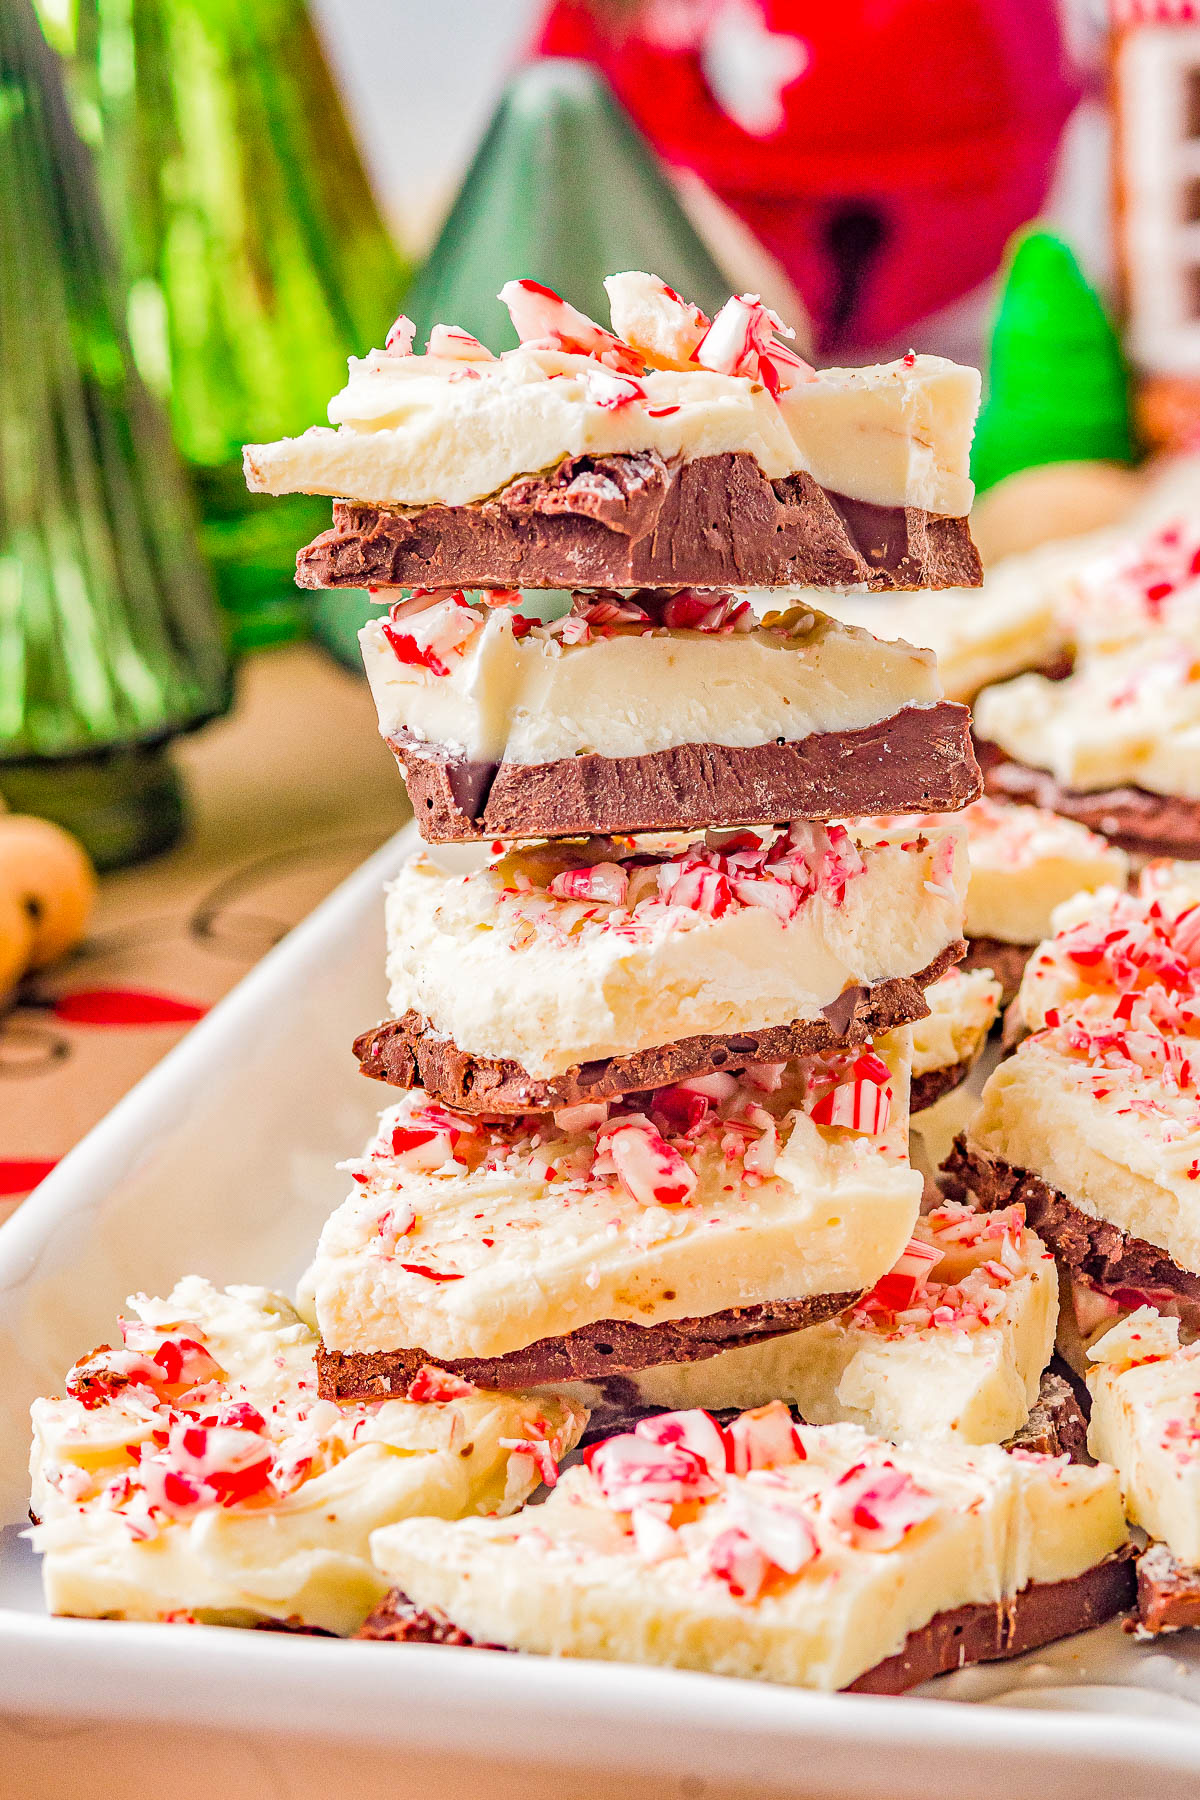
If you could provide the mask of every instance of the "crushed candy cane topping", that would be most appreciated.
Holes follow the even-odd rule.
[[[996,1323],[1008,1307],[1015,1284],[1028,1274],[1035,1261],[1050,1261],[1050,1252],[1025,1228],[1024,1209],[1018,1204],[982,1214],[956,1202],[944,1202],[918,1220],[913,1238],[893,1268],[843,1316],[854,1327],[887,1336],[907,1336],[931,1330],[973,1332]]]
[[[506,281],[498,297],[507,309],[522,349],[548,351],[593,360],[597,368],[585,375],[589,396],[600,408],[649,403],[640,378],[653,369],[704,370],[748,380],[765,388],[776,401],[799,382],[816,380],[816,371],[784,341],[796,335],[756,294],[731,296],[713,320],[656,278],[626,274],[609,278],[612,323],[627,326],[628,339],[598,324],[545,285],[529,278]],[[471,365],[497,360],[479,341],[456,325],[435,324],[426,345],[428,357],[461,365],[449,378],[472,373]],[[385,351],[391,357],[412,358],[415,330],[412,321],[401,314],[387,333]]]
[[[536,1178],[554,1187],[566,1205],[571,1198],[616,1193],[657,1214],[697,1203],[700,1177],[706,1166],[720,1174],[722,1191],[748,1199],[772,1174],[799,1116],[806,1115],[812,1127],[842,1136],[889,1160],[904,1159],[903,1133],[888,1130],[894,1119],[894,1079],[888,1064],[872,1050],[833,1050],[780,1065],[752,1064],[736,1075],[724,1071],[680,1081],[664,1088],[522,1117],[486,1120],[454,1111],[413,1088],[386,1113],[365,1157],[342,1165],[358,1183],[358,1212],[365,1245],[417,1277],[438,1282],[462,1279],[463,1271],[451,1263],[425,1264],[411,1244],[421,1228],[417,1187],[404,1188],[407,1177],[457,1179],[478,1173]]]
[[[250,1390],[221,1366],[206,1343],[203,1326],[183,1319],[160,1327],[134,1317],[121,1319],[122,1345],[102,1345],[69,1370],[62,1399],[37,1402],[57,1459],[42,1465],[43,1478],[59,1499],[79,1509],[113,1513],[137,1542],[151,1539],[171,1523],[186,1522],[218,1509],[264,1509],[281,1505],[366,1445],[391,1442],[396,1410],[412,1404],[449,1407],[478,1395],[475,1388],[451,1374],[427,1365],[413,1379],[406,1396],[373,1403],[337,1403],[319,1399],[312,1351],[301,1357],[294,1378],[282,1379],[285,1370],[297,1368],[295,1356],[276,1355],[271,1387],[276,1399]],[[526,1435],[500,1441],[509,1452],[509,1480],[514,1458],[531,1461],[539,1479],[552,1486],[567,1445],[533,1399],[520,1426]],[[463,1429],[461,1416],[450,1410],[446,1420],[447,1444]],[[529,1485],[527,1477],[517,1484],[522,1498]],[[297,1318],[295,1332],[307,1331]]]
[[[821,1431],[795,1423],[784,1403],[776,1401],[737,1416],[726,1427],[700,1408],[641,1419],[631,1432],[608,1438],[584,1451],[584,1462],[591,1478],[590,1501],[611,1511],[638,1556],[649,1563],[698,1553],[700,1574],[723,1585],[735,1599],[754,1602],[765,1590],[848,1547],[866,1553],[890,1553],[930,1519],[944,1502],[891,1459],[888,1446],[862,1435],[865,1456],[833,1477],[821,1458]]]

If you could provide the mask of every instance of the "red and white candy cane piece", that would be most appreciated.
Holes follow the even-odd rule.
[[[639,1114],[614,1121],[604,1128],[598,1142],[611,1157],[618,1179],[632,1199],[643,1205],[672,1205],[687,1202],[696,1186],[697,1177],[683,1157],[667,1143],[649,1120]]]
[[[906,1472],[888,1464],[874,1466],[864,1463],[846,1472],[826,1498],[823,1507],[834,1529],[857,1548],[878,1551],[896,1548],[913,1529],[927,1520],[936,1511],[937,1499]]]
[[[415,1403],[440,1403],[473,1397],[480,1391],[470,1383],[445,1370],[427,1364],[422,1366],[407,1388],[406,1399]]]
[[[718,1483],[700,1458],[681,1444],[656,1444],[633,1434],[621,1434],[590,1447],[584,1453],[584,1460],[608,1504],[616,1511],[628,1511],[645,1502],[672,1505],[711,1497],[719,1491]]]
[[[695,1408],[656,1415],[638,1421],[634,1427],[634,1435],[660,1445],[679,1444],[697,1456],[711,1475],[723,1475],[727,1467],[727,1449],[725,1435],[716,1420],[704,1409]]]
[[[803,1445],[787,1407],[779,1400],[745,1412],[730,1422],[725,1431],[727,1447],[727,1466],[731,1473],[742,1475],[754,1470],[784,1467],[806,1460]]]
[[[606,278],[613,330],[653,366],[681,370],[694,366],[694,353],[711,322],[699,307],[687,302],[658,278],[637,272],[627,272]]]
[[[121,1319],[120,1324],[125,1348],[147,1354],[159,1370],[162,1384],[169,1387],[186,1388],[224,1379],[224,1372],[204,1343],[202,1328],[190,1322],[180,1323],[167,1332],[139,1320]]]
[[[646,391],[640,380],[628,375],[620,374],[605,368],[599,368],[586,374],[585,381],[588,397],[595,405],[606,410],[615,410],[646,399]]]
[[[775,332],[794,337],[793,333],[771,309],[764,306],[757,296],[748,294],[729,298],[695,351],[695,362],[713,372],[761,380],[774,398],[802,380],[816,379],[814,369],[775,337]]]
[[[877,1307],[885,1311],[902,1312],[909,1308],[924,1289],[929,1275],[935,1265],[942,1260],[943,1252],[935,1247],[913,1238],[892,1269],[882,1277],[858,1305],[865,1307]]]
[[[575,1105],[556,1109],[553,1114],[554,1122],[559,1131],[569,1134],[599,1130],[607,1121],[609,1114],[609,1103],[605,1101],[581,1102]]]
[[[403,617],[404,629],[392,617],[382,623],[383,633],[398,661],[403,664],[423,668],[439,678],[450,674],[452,662],[462,658],[466,646],[481,628],[482,616],[469,606],[461,594],[454,594],[444,600]]]
[[[593,901],[612,906],[620,906],[626,897],[629,881],[628,874],[618,863],[598,863],[589,867],[562,871],[550,881],[548,892],[557,899]]]
[[[497,360],[493,353],[476,338],[459,327],[438,323],[432,329],[426,347],[428,355],[448,360],[471,363]]]
[[[413,1122],[401,1122],[394,1126],[388,1140],[391,1159],[403,1169],[413,1172],[431,1172],[455,1160],[455,1150],[458,1134],[452,1129],[432,1124],[420,1124]]]
[[[567,353],[593,357],[619,374],[637,377],[643,372],[643,359],[629,346],[572,306],[546,286],[528,279],[508,281],[500,291],[499,298],[506,307],[521,343],[555,348]]]
[[[815,1124],[845,1129],[875,1136],[882,1134],[890,1122],[893,1092],[890,1071],[885,1063],[871,1051],[856,1058],[848,1080],[835,1083],[812,1100],[806,1094],[804,1104]]]
[[[708,1548],[707,1563],[709,1572],[725,1584],[734,1597],[752,1601],[759,1595],[769,1573],[769,1559],[760,1547],[739,1527],[731,1526],[719,1533]]]
[[[769,1499],[745,1486],[732,1490],[729,1497],[729,1517],[765,1555],[771,1564],[787,1574],[795,1574],[819,1555],[818,1541],[811,1524],[797,1508]]]
[[[509,1450],[513,1456],[527,1457],[532,1461],[542,1483],[550,1489],[558,1482],[558,1468],[550,1444],[543,1438],[508,1438],[502,1437],[497,1440],[500,1447]]]
[[[385,341],[385,350],[390,354],[401,357],[411,356],[415,332],[414,322],[402,313],[395,319],[387,334]]]
[[[660,897],[670,906],[686,908],[709,917],[719,917],[734,904],[734,894],[728,876],[702,862],[686,861],[682,863],[666,863],[659,868]]]

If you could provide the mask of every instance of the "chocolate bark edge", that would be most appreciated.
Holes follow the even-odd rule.
[[[1090,792],[1065,788],[1050,772],[1010,759],[996,745],[976,739],[976,750],[984,772],[985,792],[995,797],[1029,803],[1055,812],[1084,825],[1130,853],[1190,860],[1200,858],[1200,801],[1159,794],[1131,785]]]
[[[740,746],[691,743],[624,759],[590,754],[531,764],[475,765],[406,736],[387,737],[405,779],[420,834],[431,843],[635,833],[769,824],[803,818],[821,821],[911,812],[957,812],[980,796],[983,781],[972,750],[969,709],[954,701],[904,707],[890,717],[858,730],[817,732],[797,741]]]
[[[1008,1007],[1019,991],[1026,964],[1037,945],[1019,945],[984,936],[968,936],[967,951],[962,963],[963,969],[988,969],[1001,984],[1001,1008]]]
[[[903,1650],[863,1673],[843,1692],[896,1696],[934,1677],[975,1663],[1009,1659],[1105,1622],[1133,1604],[1136,1584],[1130,1545],[1079,1575],[1054,1583],[1031,1582],[1016,1595],[994,1602],[972,1603],[939,1613],[908,1635]],[[357,1636],[379,1641],[435,1643],[495,1650],[503,1646],[479,1645],[440,1611],[419,1609],[400,1589],[392,1589]]]
[[[1180,1562],[1165,1543],[1152,1542],[1138,1559],[1136,1626],[1140,1634],[1152,1635],[1200,1626],[1200,1570]]]
[[[936,1615],[927,1624],[910,1633],[902,1650],[857,1678],[845,1691],[864,1694],[899,1695],[935,1677],[973,1664],[1010,1659],[1054,1641],[1094,1627],[1127,1610],[1134,1602],[1136,1583],[1132,1545],[1127,1545],[1079,1575],[1056,1582],[1030,1582],[1015,1595],[993,1603],[971,1603]]]
[[[1072,1274],[1078,1274],[1103,1287],[1166,1288],[1188,1300],[1200,1302],[1200,1274],[1184,1269],[1162,1248],[1125,1232],[1111,1222],[1093,1218],[1072,1204],[1062,1193],[1034,1175],[970,1144],[965,1134],[960,1134],[941,1168],[940,1185],[949,1199],[970,1199],[985,1211],[1016,1203],[1023,1205],[1027,1222]]]
[[[1004,1443],[1004,1449],[1049,1456],[1066,1456],[1074,1463],[1089,1463],[1091,1459],[1087,1450],[1088,1423],[1071,1382],[1055,1371],[1048,1369],[1042,1373],[1037,1399],[1025,1424]]]
[[[398,1019],[382,1021],[354,1040],[362,1074],[404,1089],[419,1086],[446,1104],[463,1110],[509,1116],[548,1110],[672,1085],[681,1080],[754,1062],[776,1062],[870,1040],[891,1029],[929,1016],[923,990],[959,960],[965,944],[957,939],[917,974],[847,989],[823,1010],[826,1017],[737,1034],[695,1036],[620,1057],[585,1062],[549,1078],[534,1078],[515,1060],[480,1057],[460,1050],[451,1038],[440,1035],[421,1014],[411,1010]]]
[[[956,1090],[969,1076],[977,1058],[973,1055],[959,1062],[915,1074],[911,1077],[909,1110],[911,1117],[927,1110],[948,1094]]]
[[[400,508],[343,500],[334,504],[334,524],[297,555],[296,581],[303,588],[412,586],[550,588],[851,586],[886,591],[982,585],[982,567],[965,517],[940,516],[915,507],[875,505],[824,490],[805,472],[770,481],[748,451],[668,461],[651,452],[567,457],[549,472],[518,477],[494,496],[465,505]]]
[[[375,1400],[404,1394],[421,1368],[429,1364],[486,1389],[516,1389],[584,1379],[671,1362],[696,1362],[738,1345],[783,1335],[836,1316],[861,1297],[858,1291],[768,1302],[644,1326],[621,1320],[601,1320],[496,1357],[446,1359],[416,1347],[374,1352],[340,1352],[319,1345],[316,1356],[320,1397],[334,1400]]]

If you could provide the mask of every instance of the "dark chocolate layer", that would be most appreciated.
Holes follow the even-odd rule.
[[[1165,1543],[1153,1542],[1139,1559],[1137,1566],[1137,1626],[1142,1631],[1153,1634],[1200,1626],[1200,1571],[1179,1561]]]
[[[1155,793],[1130,785],[1090,793],[1063,787],[1051,773],[1007,758],[999,747],[977,739],[976,747],[983,769],[987,794],[1043,807],[1085,825],[1131,853],[1191,860],[1200,857],[1200,801]]]
[[[962,964],[963,968],[987,968],[1002,984],[1001,1004],[1005,1007],[1011,1004],[1019,989],[1026,964],[1036,946],[1011,944],[997,939],[985,937],[969,937],[967,951]]]
[[[627,1321],[603,1320],[494,1358],[438,1359],[419,1347],[364,1353],[333,1352],[320,1345],[317,1352],[319,1390],[322,1398],[375,1400],[403,1394],[424,1365],[439,1367],[485,1389],[510,1389],[591,1378],[660,1364],[701,1360],[736,1345],[778,1336],[835,1316],[860,1297],[856,1292],[771,1301],[697,1318],[684,1318],[642,1326]]]
[[[803,818],[823,821],[894,813],[958,811],[980,795],[983,782],[971,748],[968,709],[945,700],[929,706],[910,706],[862,730],[818,732],[796,742],[774,742],[745,747],[693,743],[626,759],[587,754],[539,764],[478,764],[454,759],[406,737],[388,738],[406,781],[419,830],[428,842],[447,842],[641,832],[767,824]]]
[[[1034,1175],[968,1144],[965,1134],[959,1136],[943,1166],[939,1185],[950,1198],[971,1200],[986,1211],[1017,1203],[1024,1205],[1026,1221],[1072,1274],[1079,1274],[1106,1288],[1168,1289],[1186,1299],[1200,1301],[1200,1274],[1184,1269],[1161,1247],[1126,1233],[1110,1222],[1095,1219],[1074,1206],[1063,1194]]]
[[[926,1110],[961,1085],[969,1075],[974,1065],[974,1058],[969,1058],[961,1062],[929,1070],[912,1076],[910,1094],[910,1116]]]
[[[928,1016],[923,990],[957,961],[964,945],[956,939],[927,967],[914,975],[847,989],[824,1009],[824,1018],[727,1036],[700,1035],[625,1056],[586,1062],[553,1077],[534,1078],[516,1061],[473,1056],[460,1050],[451,1039],[439,1035],[421,1015],[411,1010],[400,1019],[383,1021],[354,1041],[362,1073],[405,1089],[419,1085],[446,1104],[465,1110],[502,1115],[541,1111],[668,1086],[684,1079],[757,1061],[777,1062],[846,1044],[866,1042],[890,1029]]]
[[[334,503],[334,525],[297,556],[297,583],[310,588],[405,586],[564,588],[814,586],[862,585],[879,590],[979,586],[983,573],[966,518],[940,517],[916,508],[879,506],[827,492],[805,473],[770,482],[750,453],[729,453],[667,463],[655,452],[567,458],[549,473],[518,478],[492,498],[466,505],[392,509],[350,501]]]
[[[1010,1659],[1051,1642],[1097,1626],[1127,1609],[1134,1602],[1135,1582],[1132,1546],[1127,1545],[1103,1562],[1073,1578],[1051,1583],[1032,1582],[1013,1597],[992,1603],[972,1603],[936,1615],[928,1624],[909,1634],[903,1651],[875,1666],[848,1686],[849,1692],[898,1695],[938,1675],[972,1664]]]
[[[1042,1373],[1038,1398],[1024,1426],[1005,1442],[1004,1448],[1051,1456],[1066,1455],[1073,1462],[1090,1462],[1087,1447],[1087,1420],[1071,1383],[1062,1375],[1048,1369]]]
[[[975,1663],[1008,1659],[1105,1622],[1134,1603],[1135,1583],[1132,1546],[1126,1546],[1103,1562],[1073,1578],[1053,1583],[1029,1583],[1019,1594],[999,1602],[973,1603],[935,1615],[927,1624],[910,1633],[902,1651],[859,1676],[845,1691],[897,1696],[935,1676]],[[358,1635],[376,1640],[471,1645],[475,1642],[440,1612],[419,1610],[399,1589],[392,1589]]]

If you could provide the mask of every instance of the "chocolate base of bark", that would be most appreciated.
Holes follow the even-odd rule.
[[[1200,1570],[1179,1561],[1165,1543],[1153,1542],[1137,1561],[1137,1610],[1135,1626],[1139,1633],[1153,1634],[1200,1627]]]
[[[1200,1300],[1200,1275],[1181,1267],[1164,1249],[1083,1212],[1060,1192],[1036,1176],[969,1144],[964,1134],[959,1136],[942,1167],[940,1182],[943,1192],[951,1199],[969,1199],[986,1211],[1017,1203],[1023,1205],[1027,1224],[1042,1238],[1071,1275],[1079,1274],[1104,1287],[1165,1288],[1191,1301]]]
[[[874,505],[826,491],[804,472],[771,482],[751,454],[740,452],[667,462],[655,452],[569,457],[548,473],[519,477],[493,497],[466,505],[392,509],[347,500],[334,503],[334,525],[298,554],[296,582],[306,588],[403,586],[551,588],[861,586],[879,590],[979,586],[983,571],[965,519],[937,516],[918,508]]]
[[[1075,790],[1062,786],[1051,773],[1008,759],[999,747],[977,739],[976,748],[984,773],[985,791],[990,795],[1046,808],[1086,826],[1132,854],[1193,860],[1200,857],[1200,801],[1154,793],[1132,785],[1093,792]]]
[[[987,968],[1000,981],[1002,990],[1001,1007],[1009,1006],[1019,990],[1026,965],[1036,945],[1017,945],[993,938],[972,936],[967,939],[967,951],[961,966],[965,969]]]
[[[743,747],[693,743],[623,759],[590,754],[533,764],[467,762],[400,735],[386,739],[403,773],[420,833],[429,843],[618,834],[770,824],[795,819],[828,820],[910,812],[935,813],[959,811],[982,793],[982,779],[971,748],[968,709],[944,700],[928,706],[911,706],[861,730],[819,732],[794,742],[776,741]]]
[[[1072,1384],[1064,1375],[1049,1369],[1042,1373],[1038,1398],[1024,1426],[1004,1443],[1004,1448],[1049,1456],[1066,1456],[1074,1463],[1091,1463],[1087,1448],[1088,1422]]]
[[[644,1326],[617,1320],[599,1321],[494,1358],[437,1358],[420,1347],[361,1353],[332,1351],[321,1345],[317,1351],[318,1386],[321,1398],[377,1400],[404,1393],[422,1366],[433,1365],[485,1389],[513,1389],[586,1379],[673,1362],[695,1362],[735,1346],[785,1334],[836,1316],[860,1297],[858,1291],[772,1301],[698,1318],[685,1318]]]
[[[976,1057],[972,1056],[958,1063],[929,1070],[912,1076],[910,1090],[910,1117],[927,1110],[948,1094],[954,1091],[966,1080],[975,1064]]]
[[[454,1108],[502,1116],[544,1111],[672,1085],[681,1080],[754,1062],[779,1062],[840,1046],[866,1042],[891,1029],[928,1016],[923,990],[957,962],[966,945],[958,939],[915,975],[847,989],[823,1010],[824,1018],[725,1036],[699,1035],[624,1056],[585,1062],[552,1077],[535,1078],[514,1060],[482,1057],[464,1052],[415,1011],[377,1025],[354,1041],[362,1074],[405,1089],[417,1086]]]
[[[1001,1602],[973,1603],[935,1615],[928,1623],[910,1634],[902,1651],[859,1676],[845,1691],[865,1694],[898,1695],[938,1675],[981,1662],[1009,1659],[1105,1622],[1133,1604],[1135,1584],[1131,1545],[1078,1576],[1056,1583],[1030,1583],[1018,1594]],[[433,1643],[468,1647],[476,1643],[439,1611],[418,1609],[400,1589],[392,1589],[357,1636],[379,1641]],[[493,1651],[503,1646],[477,1645]]]
[[[973,1603],[936,1615],[928,1624],[910,1634],[903,1650],[860,1676],[846,1691],[896,1696],[937,1676],[974,1664],[1009,1659],[1099,1625],[1128,1609],[1134,1601],[1135,1581],[1132,1546],[1127,1546],[1076,1577],[1053,1583],[1030,1583],[1016,1595],[996,1603]]]

